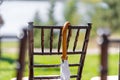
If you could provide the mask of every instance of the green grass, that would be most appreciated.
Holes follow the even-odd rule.
[[[2,57],[0,59],[0,80],[9,80],[17,75],[15,75],[16,62],[17,56],[16,52],[5,52],[3,51]],[[99,76],[100,68],[100,55],[98,54],[87,54],[83,70],[82,79],[83,80],[89,80],[93,77],[95,76]],[[40,57],[36,56],[34,58],[34,63],[48,64],[48,63],[52,64],[53,63],[59,64],[61,63],[61,59],[60,56],[44,56]],[[117,75],[118,73],[118,55],[116,54],[109,54],[109,75]],[[50,68],[52,69],[42,68],[40,69],[36,68],[34,73],[36,76],[44,74],[45,75],[60,74],[60,68],[54,68],[56,69]],[[18,47],[18,43],[16,42],[3,42],[2,44],[2,48],[16,48]],[[69,56],[68,61],[69,59],[69,63],[74,63],[76,60],[76,64],[79,60],[79,56],[77,55],[73,56]],[[24,76],[28,76],[28,57],[26,57],[26,66]],[[71,68],[70,69],[71,74],[75,74],[75,73],[77,70],[77,68],[73,67]]]
[[[4,42],[4,40],[1,44],[3,49],[4,48],[9,48],[14,47],[15,48],[19,46],[17,45],[19,45],[17,41],[12,41]]]
[[[15,77],[15,70],[16,62],[17,54],[5,53],[2,56],[1,60],[0,58],[0,80],[9,80],[14,77]],[[100,67],[99,62],[99,55],[97,54],[88,54],[86,57],[86,58],[85,62],[82,76],[82,80],[89,80],[93,77],[95,76],[99,76]],[[110,54],[109,57],[109,75],[117,75],[118,73],[118,55],[116,54]],[[49,63],[53,64],[51,63],[58,63],[58,65],[61,61],[60,62],[60,58],[59,56],[55,56],[51,58],[50,57],[52,56],[48,56],[44,57],[46,56],[41,57],[35,56],[35,63],[41,63],[41,64],[45,63],[45,64]],[[35,75],[39,75],[44,74],[44,75],[53,74],[58,74],[59,76],[59,71],[60,69],[59,68],[51,69],[53,68],[49,69],[44,69],[46,68],[38,69],[36,67],[35,71]],[[77,63],[78,59],[78,55],[74,56],[69,56],[69,63],[72,63],[76,61]],[[26,64],[27,62],[24,75],[27,76],[28,76],[28,60],[26,60]],[[76,68],[74,67],[72,68],[70,68],[71,73],[74,74],[76,72]]]

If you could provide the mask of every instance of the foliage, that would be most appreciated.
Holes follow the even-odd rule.
[[[99,27],[109,27],[112,31],[113,32],[119,31],[120,29],[120,22],[119,24],[120,20],[120,12],[119,8],[120,10],[120,5],[119,0],[104,0],[104,1],[107,5],[107,7],[98,7],[97,5],[96,10],[96,14],[94,14],[93,19],[94,24]]]
[[[57,23],[56,19],[55,21],[54,10],[56,0],[55,2],[55,0],[51,0],[50,3],[51,6],[50,7],[48,11],[49,11],[48,16],[49,17],[48,24],[51,25],[56,25]]]
[[[63,16],[64,14],[64,20],[63,22],[67,21],[71,21],[69,22],[73,25],[80,25],[81,22],[84,23],[82,22],[86,23],[85,22],[82,17],[84,17],[79,13],[78,9],[80,8],[78,6],[80,5],[79,2],[80,4],[79,0],[66,0],[64,4],[64,11]],[[45,25],[55,25],[59,24],[55,18],[54,11],[55,13],[55,9],[54,9],[56,1],[55,0],[51,0],[50,3],[50,7],[48,11],[48,21],[46,22],[42,22],[39,17],[39,16],[35,18],[39,18],[40,19],[34,19],[34,21],[36,24],[37,25],[42,25],[40,24]],[[91,18],[93,17],[93,18],[93,22],[92,21],[94,28],[93,26],[91,33],[92,31],[92,35],[93,37],[96,33],[97,26],[103,22],[100,23],[99,19],[100,21],[99,17],[100,17],[102,16],[97,16],[98,14],[95,16],[94,17],[93,16],[93,13],[92,15],[91,10],[90,10],[88,11],[87,12],[87,16],[89,16]],[[45,41],[44,41],[46,49],[47,48],[49,48],[49,43],[48,45],[50,36],[50,30],[47,30],[45,33]],[[101,0],[89,0],[91,1],[85,0],[84,2],[88,4],[90,2],[91,5],[95,5],[93,4],[97,2]],[[35,43],[35,45],[38,45],[35,47],[40,47],[40,42],[38,41],[41,41],[37,39]],[[41,36],[39,36],[40,34],[38,30],[38,32],[36,31],[35,35],[37,35],[36,39],[37,38]],[[54,48],[56,45],[57,47],[56,43],[53,43]],[[54,35],[54,40],[55,40],[57,36],[55,36]],[[54,32],[55,35],[58,34]],[[34,15],[38,15],[37,13]],[[39,23],[40,22],[42,23]]]
[[[42,22],[38,11],[36,11],[34,18],[34,25],[41,25]]]
[[[87,3],[97,3],[101,1],[102,0],[80,0]]]
[[[104,14],[103,13],[103,9],[105,11],[107,10],[100,7],[96,7],[96,11],[92,16],[92,23],[93,23],[92,27],[93,25],[92,30],[92,36],[96,36],[96,32],[98,32],[96,30],[100,27],[107,27],[105,26],[106,24],[106,23],[103,19],[102,21],[103,15],[106,15]]]
[[[107,15],[105,17],[107,21],[107,23],[110,25],[107,25],[111,27],[109,28],[112,28],[114,31],[118,29],[120,30],[120,5],[119,0],[104,0],[105,3],[108,4],[109,7]]]
[[[80,16],[77,10],[77,4],[78,0],[68,0],[70,1],[66,1],[64,12],[65,21],[69,21],[72,25],[76,24],[75,25],[79,24],[80,20]]]
[[[40,47],[40,39],[36,39],[39,38],[41,37],[39,37],[41,33],[40,34],[40,30],[35,29],[34,32],[35,37],[34,35],[35,41],[34,46],[36,47]],[[34,21],[34,25],[41,25],[42,22],[38,11],[35,13],[34,20],[33,18]]]

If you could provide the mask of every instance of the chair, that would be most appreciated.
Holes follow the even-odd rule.
[[[93,80],[120,80],[120,65],[119,63],[118,66],[118,75],[108,75],[109,70],[108,66],[109,68],[108,64],[108,60],[111,60],[109,59],[108,58],[110,52],[108,51],[112,51],[108,49],[111,47],[117,48],[117,46],[119,46],[118,49],[119,51],[119,55],[118,53],[119,58],[118,62],[119,61],[120,64],[120,46],[118,45],[120,45],[120,39],[115,38],[117,39],[113,38],[115,39],[109,37],[110,35],[110,33],[108,29],[104,29],[100,28],[99,30],[98,28],[98,32],[99,38],[100,38],[98,43],[100,47],[99,50],[100,48],[100,54],[101,52],[100,57],[100,67],[101,65],[100,72],[100,76],[97,76],[90,79]],[[111,52],[117,53],[117,49],[114,51]]]
[[[53,64],[44,63],[46,64],[42,63],[38,63],[34,62],[35,58],[35,56],[42,56],[42,57],[50,55],[50,57],[57,55],[57,56],[61,56],[62,53],[61,48],[62,42],[61,44],[62,40],[62,28],[64,27],[60,26],[37,26],[33,25],[33,22],[29,22],[28,38],[29,50],[29,80],[53,80],[60,79],[60,76],[58,75],[51,75],[51,74],[42,76],[42,75],[35,76],[35,68],[48,68],[46,69],[60,67],[60,66],[59,62],[58,64],[51,63]],[[71,74],[70,78],[76,78],[76,80],[81,80],[83,67],[84,65],[85,58],[88,44],[91,27],[91,25],[89,22],[87,26],[72,26],[70,25],[68,29],[67,38],[67,52],[68,56],[72,56],[77,55],[79,56],[78,60],[80,60],[76,63],[69,63],[69,67],[71,68],[72,67],[76,67],[77,69],[75,74]],[[35,34],[35,30],[39,30],[40,33],[39,38],[36,39],[39,40],[39,44],[41,47],[40,49],[39,47],[37,51],[34,45],[35,41],[36,38],[34,38]],[[46,38],[50,39],[46,41],[47,42],[49,42],[46,44],[49,44],[49,47],[47,47],[47,50],[45,45],[45,39],[46,31],[46,29],[48,33],[49,31],[49,37]],[[54,47],[53,43],[56,42],[57,47]],[[79,41],[80,36],[82,36],[82,41]],[[57,40],[54,40],[54,37],[57,36]],[[79,45],[77,44],[82,43]],[[70,44],[73,43],[73,45]]]
[[[12,79],[13,80],[22,80],[24,70],[25,64],[25,57],[26,49],[27,45],[26,47],[27,43],[26,45],[27,41],[27,30],[23,30],[23,33],[19,34],[21,35],[15,36],[6,35],[4,36],[0,36],[0,39],[5,39],[3,38],[8,39],[18,39],[19,41],[19,51],[18,55],[17,64],[16,69],[17,67],[16,74],[16,78]],[[0,42],[1,44],[1,40]],[[1,46],[0,48],[1,50]]]

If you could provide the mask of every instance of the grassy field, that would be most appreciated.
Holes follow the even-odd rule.
[[[17,54],[16,54],[17,52],[15,51],[11,52],[7,49],[11,48],[15,48],[15,50],[18,46],[18,43],[16,42],[9,42],[11,43],[7,42],[8,43],[4,42],[2,44],[2,49],[5,49],[2,52],[2,57],[0,59],[0,80],[9,80],[17,75],[15,75],[16,64]],[[100,55],[98,54],[87,54],[85,62],[82,76],[82,80],[89,80],[93,77],[95,76],[99,76],[100,68]],[[109,54],[109,75],[117,75],[118,73],[118,54]],[[60,56],[56,56],[50,57],[52,56],[45,56],[47,57],[43,56],[41,57],[35,56],[34,61],[34,63],[38,63],[43,64],[43,63],[47,64],[48,63],[52,63],[50,64],[55,63],[59,64],[61,63],[61,59]],[[52,69],[42,68],[40,69],[36,68],[34,73],[36,76],[44,74],[45,75],[60,74],[60,68],[54,68],[56,69],[50,68]],[[75,56],[69,56],[69,63],[72,63],[76,61],[77,63],[79,60],[79,56],[77,55],[73,55]],[[24,76],[28,76],[28,57],[26,57],[26,66],[24,74]],[[77,70],[77,68],[73,67],[71,68],[70,69],[71,74],[75,74],[75,73]],[[90,43],[89,45],[91,45]]]
[[[18,41],[12,41],[4,42],[4,40],[1,44],[3,49],[4,48],[14,48],[18,47],[19,43],[18,45]]]
[[[9,53],[8,55],[8,53],[4,53],[2,56],[2,58],[0,60],[0,80],[9,80],[14,77],[15,77],[15,72],[16,62],[17,54],[13,54]],[[99,55],[97,54],[88,54],[86,57],[84,68],[82,76],[82,80],[90,80],[92,77],[97,76],[99,75],[99,71],[100,67],[99,62]],[[110,54],[109,57],[109,75],[117,75],[118,73],[118,55],[116,54]],[[60,61],[60,57],[56,56],[53,57],[55,58],[50,58],[50,56],[45,57],[41,57],[35,56],[35,63],[42,63],[40,64],[44,63],[47,64],[48,62],[51,63],[58,63],[59,65]],[[43,74],[45,75],[52,74],[58,74],[59,76],[59,70],[61,69],[57,68],[53,69],[47,69],[44,68],[40,69],[35,69],[35,75],[39,75]],[[73,57],[69,56],[69,63],[71,63],[75,61],[79,61],[77,59],[78,55],[77,55]],[[28,76],[28,61],[26,58],[26,66],[24,76]],[[70,68],[71,73],[74,74],[76,69],[77,68],[72,67],[74,68]]]

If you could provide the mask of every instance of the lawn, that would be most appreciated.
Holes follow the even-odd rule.
[[[10,42],[4,43],[3,41],[2,45],[2,49],[5,49],[2,52],[2,57],[0,59],[0,80],[9,80],[17,75],[15,75],[16,64],[17,54],[16,54],[17,52],[16,51],[10,52],[7,50],[10,48],[14,48],[16,49],[18,45],[18,43],[11,42],[9,43]],[[99,58],[100,60],[100,55],[98,54],[87,54],[85,62],[82,76],[82,80],[89,80],[93,77],[95,76],[99,76],[100,68],[100,63]],[[118,73],[118,54],[109,54],[109,75],[117,75]],[[53,64],[51,63],[56,63],[60,64],[61,63],[61,59],[60,56],[45,56],[47,57],[43,56],[41,57],[35,56],[34,64],[35,63],[45,63],[45,64],[49,63]],[[44,68],[38,69],[36,67],[34,75],[35,74],[36,75],[40,75],[45,74],[43,75],[54,74],[58,74],[59,76],[60,72],[60,69],[58,68],[52,69],[54,68],[48,69]],[[76,61],[78,62],[79,56],[77,55],[73,55],[75,56],[69,56],[68,61],[69,59],[69,63],[72,63]],[[26,57],[26,66],[24,76],[28,76],[28,57]],[[77,68],[74,67],[70,68],[71,75],[72,74],[74,74],[76,70],[76,69]]]
[[[0,58],[0,80],[9,80],[14,77],[15,77],[15,70],[16,62],[17,54],[5,53],[2,56],[1,60]],[[99,67],[100,69],[99,60],[99,55],[97,54],[88,54],[86,57],[84,68],[83,73],[82,80],[90,80],[92,77],[100,75],[99,74],[99,70],[100,72]],[[118,73],[118,55],[116,54],[110,54],[109,57],[109,74],[112,75],[117,75]],[[50,62],[54,63],[52,62],[56,63],[60,63],[60,57],[56,56],[53,57],[55,58],[49,58],[50,56],[45,57],[41,57],[35,56],[35,63],[39,63],[37,62],[43,63],[43,62],[47,64],[48,62],[52,63]],[[53,69],[47,69],[44,68],[40,69],[35,69],[35,75],[48,74],[59,74],[59,68]],[[77,61],[77,57],[78,57],[77,55],[73,57],[69,56],[69,63],[72,63],[73,61]],[[28,61],[26,58],[26,66],[24,75],[27,76],[28,76]],[[73,73],[75,72],[75,68],[73,67],[74,68],[70,68],[72,74]],[[40,59],[42,60],[39,60]]]

